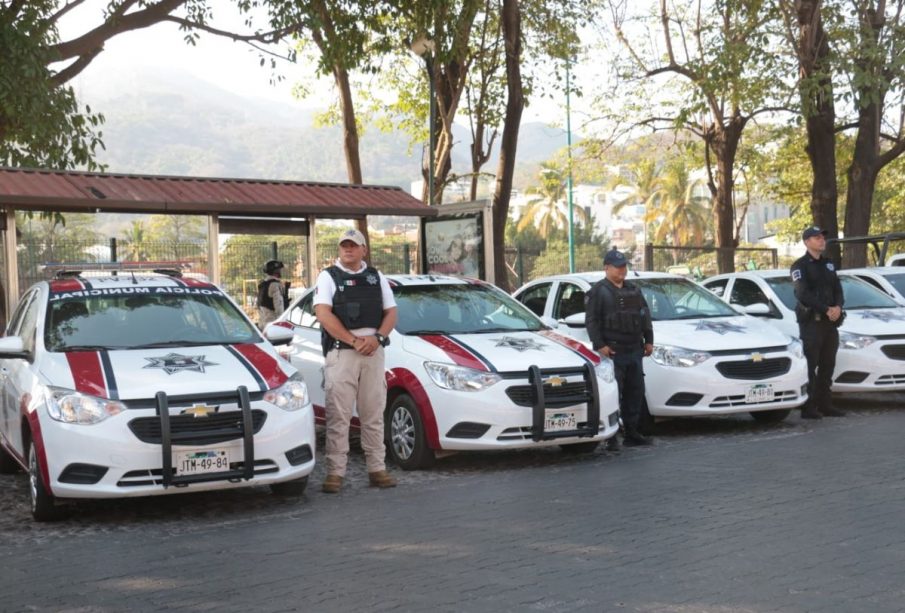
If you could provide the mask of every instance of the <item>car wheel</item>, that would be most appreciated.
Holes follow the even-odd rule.
[[[7,450],[0,446],[0,474],[15,474],[20,468],[19,464],[16,462]]]
[[[54,496],[47,491],[41,477],[41,467],[34,443],[30,441],[28,460],[29,472],[29,491],[32,514],[35,521],[42,522],[54,521],[63,518],[65,514],[64,510],[56,506]]]
[[[749,412],[755,421],[764,424],[774,424],[780,422],[787,418],[792,411],[789,409],[774,409],[776,410],[755,411]]]
[[[271,484],[270,487],[272,493],[278,496],[288,496],[286,497],[301,496],[304,492],[308,483],[308,476],[285,482]]]
[[[570,454],[579,454],[590,453],[596,450],[599,445],[599,441],[589,441],[587,442],[577,443],[564,445],[560,445],[561,451]]]
[[[655,419],[650,413],[646,399],[644,399],[642,403],[641,409],[639,417],[638,428],[641,434],[648,436],[654,434],[655,426]]]
[[[429,467],[434,463],[435,457],[433,450],[428,447],[422,421],[418,409],[410,396],[403,394],[395,399],[387,410],[385,418],[385,432],[387,447],[391,460],[404,470],[415,470]]]

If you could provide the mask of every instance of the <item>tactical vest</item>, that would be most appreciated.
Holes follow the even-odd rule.
[[[602,321],[602,334],[607,341],[628,345],[641,344],[643,339],[643,312],[644,306],[641,290],[636,286],[628,282],[624,283],[623,288],[616,288],[602,280],[598,284],[601,292],[604,314]]]
[[[271,278],[261,281],[258,285],[257,306],[266,308],[272,311],[275,310],[273,300],[269,293],[271,283],[276,283],[280,284],[281,293],[283,296],[283,300],[284,308],[288,303],[288,293],[285,287],[279,279]]]
[[[363,328],[379,328],[384,316],[384,309],[378,271],[371,266],[359,273],[349,273],[336,266],[331,266],[326,269],[333,279],[337,287],[333,297],[333,312],[348,330]],[[334,339],[322,328],[322,347],[325,355],[330,349],[343,344]]]

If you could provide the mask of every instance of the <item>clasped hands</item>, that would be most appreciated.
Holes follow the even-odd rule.
[[[826,315],[830,321],[834,322],[838,320],[841,316],[842,312],[842,308],[838,306],[831,306],[826,310]]]

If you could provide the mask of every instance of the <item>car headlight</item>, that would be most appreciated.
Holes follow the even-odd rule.
[[[90,425],[98,423],[127,409],[124,403],[117,401],[88,395],[72,390],[63,388],[49,387],[46,394],[46,405],[48,413],[52,419],[65,423],[84,425]]]
[[[665,345],[655,345],[651,357],[655,363],[666,366],[679,367],[692,367],[705,361],[711,357],[709,353]]]
[[[800,359],[804,357],[803,346],[800,340],[796,339],[792,339],[792,341],[787,347],[787,351],[797,358]]]
[[[839,338],[840,342],[840,348],[845,349],[862,349],[874,343],[877,339],[872,336],[863,335],[846,332],[840,332]]]
[[[448,364],[425,361],[424,366],[432,381],[441,388],[459,391],[466,391],[471,392],[486,389],[503,379],[499,374]]]
[[[270,390],[264,393],[263,399],[268,402],[286,411],[294,411],[299,410],[309,404],[309,397],[307,387],[301,375],[296,373],[285,383],[279,387]]]
[[[608,358],[601,358],[601,361],[595,367],[597,377],[607,383],[612,383],[615,379],[614,368],[612,360]]]

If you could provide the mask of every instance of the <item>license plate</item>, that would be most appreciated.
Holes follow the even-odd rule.
[[[768,402],[774,400],[774,393],[772,385],[764,384],[755,385],[747,390],[745,402],[749,404]]]
[[[228,450],[221,449],[195,450],[174,452],[173,464],[178,475],[193,475],[228,471],[230,467],[230,459]]]
[[[551,432],[573,430],[577,429],[577,425],[578,421],[576,412],[572,411],[548,410],[545,412],[544,431]]]

